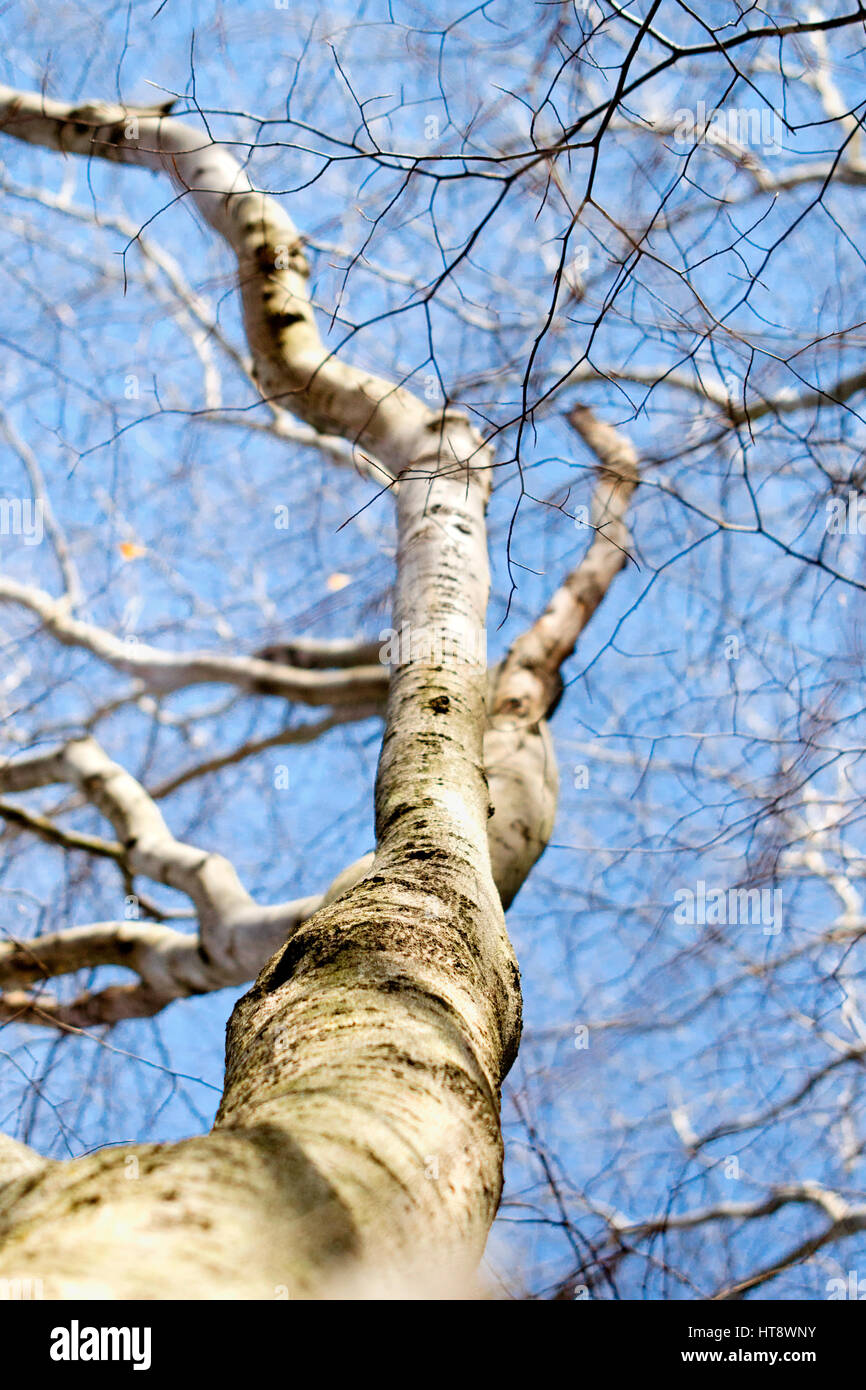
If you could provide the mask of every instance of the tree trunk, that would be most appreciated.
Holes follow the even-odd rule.
[[[511,676],[488,686],[484,629],[489,579],[484,526],[492,454],[461,413],[432,411],[407,391],[339,361],[322,346],[307,293],[308,273],[300,237],[282,206],[254,190],[232,156],[175,119],[97,103],[79,108],[2,87],[0,123],[8,133],[34,144],[163,170],[236,253],[248,339],[260,390],[323,433],[340,435],[365,452],[365,465],[397,493],[398,553],[394,629],[409,641],[392,670],[376,793],[377,848],[371,860],[346,873],[312,917],[294,928],[234,1011],[228,1027],[225,1089],[212,1134],[176,1144],[112,1149],[64,1164],[43,1161],[15,1144],[0,1150],[0,1269],[11,1277],[40,1278],[47,1297],[244,1297],[464,1287],[481,1254],[501,1188],[500,1084],[516,1053],[520,1026],[519,976],[502,914],[547,842],[556,801],[556,771],[541,706],[527,719],[488,720],[488,709],[507,699]],[[69,633],[70,619],[51,610],[61,639],[92,643],[90,631]]]
[[[412,657],[393,673],[376,793],[378,847],[370,871],[352,889],[314,915],[270,962],[229,1020],[224,1096],[212,1134],[173,1145],[115,1148],[65,1164],[38,1162],[21,1173],[21,1146],[0,1153],[0,1177],[10,1172],[0,1200],[3,1274],[41,1279],[47,1297],[259,1297],[407,1288],[407,1280],[445,1290],[465,1281],[481,1253],[500,1193],[501,1145],[498,1119],[499,1085],[516,1051],[519,1029],[519,978],[490,866],[487,826],[490,808],[482,761],[486,669],[465,659],[464,632],[483,625],[488,583],[484,535],[485,473],[454,468],[454,459],[477,447],[463,419],[436,423],[419,441],[399,495],[399,554],[395,626],[439,635],[435,660]]]

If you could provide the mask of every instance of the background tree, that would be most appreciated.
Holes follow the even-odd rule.
[[[266,1296],[467,1289],[500,1199],[500,1085],[517,1054],[521,1002],[504,907],[527,994],[523,1045],[505,1090],[506,1190],[488,1252],[487,1279],[511,1297],[849,1297],[863,1266],[861,689],[863,549],[860,187],[863,11],[665,4],[649,5],[390,7],[61,12],[6,16],[2,339],[9,359],[2,424],[3,878],[0,1269],[53,1295]],[[230,1011],[224,1087],[220,1029]]]

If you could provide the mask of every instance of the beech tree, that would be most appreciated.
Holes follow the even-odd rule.
[[[863,446],[860,227],[863,11],[693,9],[674,3],[600,4],[320,12],[316,6],[185,14],[69,16],[61,60],[50,15],[9,41],[0,91],[7,287],[0,616],[6,664],[0,794],[6,911],[0,948],[0,1011],[6,1060],[0,1145],[0,1278],[50,1298],[466,1297],[499,1284],[510,1297],[844,1297],[864,1233],[861,801]],[[166,1099],[142,1094],[138,1141],[110,1124],[136,1069],[149,1062],[185,1098],[198,1019],[228,1018],[222,1094],[190,1138]],[[531,1023],[501,1116],[501,1090],[521,1046],[521,984],[506,911],[531,995]],[[476,1276],[502,1197],[504,1132],[513,1167],[487,1275]],[[101,1117],[66,1114],[77,1089]]]

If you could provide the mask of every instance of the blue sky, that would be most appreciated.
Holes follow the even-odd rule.
[[[66,98],[146,100],[164,90],[200,107],[216,137],[239,141],[255,180],[281,197],[309,242],[321,326],[349,358],[438,396],[442,386],[501,434],[490,529],[493,578],[488,650],[496,660],[577,560],[587,541],[571,514],[589,500],[591,458],[562,418],[577,398],[624,425],[649,466],[633,510],[634,554],[564,672],[568,690],[553,723],[563,788],[553,843],[509,914],[525,988],[527,1041],[506,1097],[510,1195],[491,1249],[502,1267],[525,1267],[539,1287],[567,1272],[573,1256],[528,1141],[527,1122],[543,1137],[584,1240],[598,1236],[595,1202],[643,1216],[755,1193],[797,1174],[860,1190],[863,1164],[842,1165],[835,1127],[845,1085],[832,1079],[806,1111],[692,1163],[670,1120],[683,1104],[696,1131],[785,1095],[826,1055],[821,1026],[845,1033],[839,1010],[861,974],[860,961],[806,950],[765,980],[742,968],[802,944],[837,910],[829,890],[805,874],[786,878],[784,939],[701,941],[672,921],[674,887],[768,873],[789,829],[765,812],[802,774],[822,797],[837,795],[844,766],[848,851],[859,849],[862,536],[826,536],[828,487],[858,467],[864,422],[855,408],[771,419],[714,442],[713,416],[685,391],[608,383],[568,384],[537,411],[514,463],[524,363],[549,311],[566,210],[529,177],[515,189],[431,306],[406,307],[451,259],[497,190],[485,179],[413,182],[391,209],[397,176],[347,151],[364,109],[368,143],[415,153],[524,147],[532,122],[521,97],[550,59],[551,7],[487,6],[442,35],[461,7],[436,5],[435,24],[413,5],[203,7],[171,1],[91,10],[26,6],[4,17],[3,81]],[[212,307],[227,342],[244,351],[230,258],[160,178],[3,142],[6,193],[0,314],[5,408],[38,457],[83,576],[92,620],[166,647],[249,651],[286,635],[376,636],[388,623],[393,550],[392,506],[365,481],[247,426],[265,417],[249,383],[216,344],[227,423],[204,418],[203,375],[166,277],[147,265],[118,218],[145,229]],[[682,173],[686,152],[630,130],[603,145],[597,200],[570,235],[588,249],[590,290],[543,340],[528,391],[540,401],[567,366],[674,368],[768,392],[832,382],[859,364],[862,278],[857,189],[840,188],[809,210],[816,189],[720,208],[740,174],[705,150]],[[206,1126],[218,1101],[230,992],[173,1006],[154,1023],[126,1025],[99,1044],[4,1029],[0,1124],[58,1157],[109,1142],[175,1138]],[[177,791],[163,805],[175,835],[231,856],[246,886],[265,901],[316,891],[371,844],[378,723],[340,727],[310,746],[273,751]],[[107,749],[148,784],[307,714],[211,688],[173,695],[167,725],[127,706],[98,725]],[[39,744],[74,730],[97,702],[125,687],[82,653],[61,649],[0,613],[10,665],[26,660],[9,698],[15,735]],[[118,878],[15,840],[0,879],[16,935],[119,914]],[[729,73],[697,64],[634,98],[641,119],[725,95]],[[672,216],[629,281],[618,287],[616,223],[648,213],[666,196]],[[5,571],[56,592],[59,575],[49,549],[0,538]],[[810,1218],[787,1211],[733,1240],[735,1262],[787,1244]],[[636,1262],[616,1275],[621,1296],[691,1296],[660,1264]],[[787,135],[777,168],[839,146],[839,130],[813,126]],[[792,123],[810,118],[812,93],[767,75],[763,89]],[[589,99],[590,77],[563,83],[540,121],[571,121]],[[725,1278],[725,1253],[714,1243],[686,1253],[698,1283]],[[820,1297],[827,1268],[789,1275],[789,1296]],[[21,463],[2,446],[0,477],[8,495],[25,490]],[[95,213],[91,223],[33,201],[34,188]],[[569,187],[579,195],[590,155],[578,150],[567,162]],[[744,1170],[735,1194],[719,1163],[733,1152]],[[730,330],[706,337],[697,298]],[[838,80],[853,87],[858,60],[851,41]],[[582,1023],[596,1024],[585,1053],[573,1045]],[[612,1021],[635,1013],[643,1026],[617,1030]],[[289,767],[289,791],[274,787],[280,765]],[[273,525],[278,506],[289,508],[288,530]],[[766,535],[752,535],[757,501]]]

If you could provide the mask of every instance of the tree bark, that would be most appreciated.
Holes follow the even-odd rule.
[[[282,206],[254,190],[232,156],[174,119],[95,104],[80,108],[0,87],[0,127],[31,143],[163,170],[235,251],[248,339],[261,391],[318,430],[348,440],[396,493],[398,544],[394,630],[409,637],[387,680],[365,651],[271,651],[244,658],[137,651],[132,665],[112,635],[71,617],[64,601],[7,583],[0,596],[38,611],[49,632],[165,691],[200,680],[227,680],[249,690],[331,705],[389,694],[376,789],[376,851],[338,877],[325,897],[260,909],[226,861],[175,841],[146,791],[89,739],[0,770],[6,791],[67,779],[112,822],[119,840],[90,847],[188,894],[200,919],[198,945],[161,926],[100,924],[42,942],[58,970],[74,967],[83,944],[101,960],[129,948],[142,980],[58,1009],[55,1022],[125,1017],[155,1011],[167,997],[237,981],[264,945],[282,943],[228,1021],[224,1095],[211,1134],[175,1144],[119,1147],[65,1163],[48,1162],[9,1140],[0,1143],[0,1273],[40,1279],[47,1297],[194,1298],[457,1292],[471,1279],[498,1204],[501,1182],[500,1085],[518,1049],[520,980],[502,914],[547,843],[557,802],[555,758],[545,719],[561,690],[559,666],[625,559],[624,513],[638,478],[633,452],[585,411],[572,420],[600,460],[595,542],[544,614],[492,674],[486,670],[485,620],[489,582],[484,518],[493,456],[464,414],[432,411],[409,392],[337,360],[321,343],[306,290],[308,274],[301,239]],[[0,973],[23,984],[39,976],[23,945],[0,956]]]
[[[485,472],[457,470],[454,462],[478,447],[462,417],[451,417],[420,436],[400,489],[396,624],[439,634],[435,659],[411,658],[393,671],[376,794],[378,851],[365,878],[310,918],[271,961],[234,1011],[228,1027],[225,1091],[212,1135],[172,1145],[123,1147],[65,1163],[39,1163],[5,1183],[0,1196],[1,1268],[12,1277],[39,1277],[48,1297],[219,1297],[306,1296],[339,1289],[397,1289],[423,1277],[425,1288],[465,1280],[479,1258],[500,1195],[501,1153],[498,1110],[500,1082],[515,1054],[519,1031],[518,975],[490,865],[487,836],[489,800],[482,759],[487,670],[465,660],[462,633],[483,624],[488,584],[484,536]]]
[[[431,412],[410,394],[336,361],[321,345],[306,292],[307,271],[299,237],[283,209],[252,189],[231,157],[176,121],[149,116],[130,124],[123,108],[78,108],[3,89],[0,119],[10,133],[39,144],[163,168],[236,251],[248,335],[260,388],[319,429],[367,448],[399,484],[396,628],[413,634],[413,651],[392,672],[376,793],[377,850],[369,873],[297,930],[234,1010],[228,1028],[224,1093],[212,1134],[176,1144],[115,1148],[62,1164],[35,1160],[23,1175],[19,1148],[0,1155],[13,1174],[0,1190],[0,1268],[13,1277],[39,1277],[48,1297],[257,1297],[460,1287],[478,1261],[500,1194],[502,1149],[498,1117],[500,1083],[516,1052],[520,1022],[519,979],[491,869],[487,832],[490,804],[482,750],[487,684],[486,666],[467,659],[472,635],[484,629],[488,582],[484,516],[491,460],[463,415]]]

